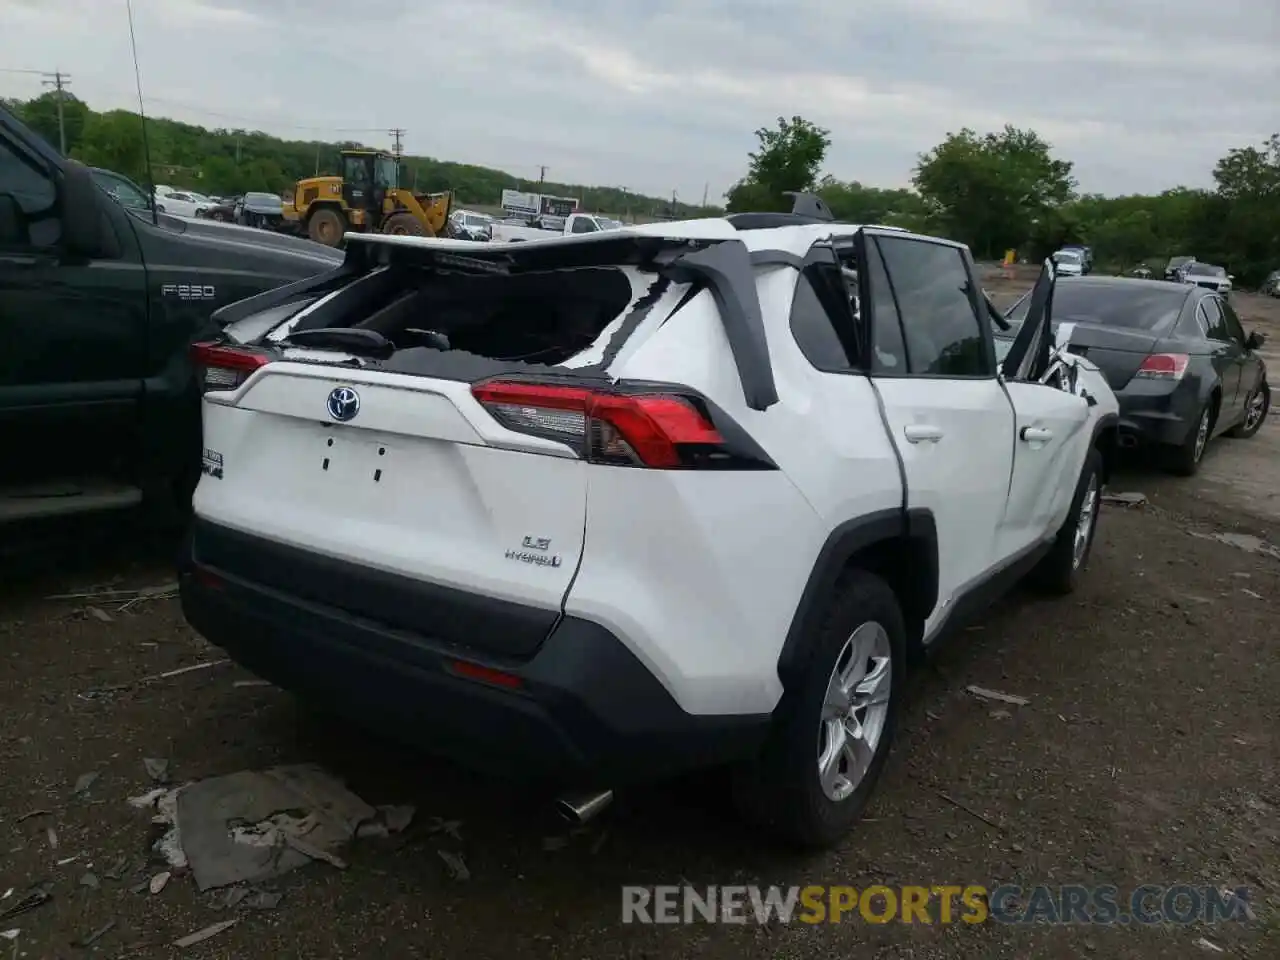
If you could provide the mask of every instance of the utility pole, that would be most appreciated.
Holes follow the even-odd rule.
[[[705,209],[707,206],[708,200],[709,186],[709,182],[704,184],[704,191],[702,201],[702,207]]]
[[[55,89],[57,94],[56,100],[60,142],[60,151],[65,156],[67,151],[64,112],[64,89],[70,85],[71,75],[56,71],[52,73],[44,73],[43,85]]]
[[[402,138],[406,131],[402,128],[393,128],[389,132],[394,138],[393,154],[395,162],[394,166],[395,172],[395,182],[393,186],[398,189],[401,172],[402,148]]]
[[[546,175],[548,168],[546,165],[540,165],[540,173],[539,182],[540,186],[545,183]]]

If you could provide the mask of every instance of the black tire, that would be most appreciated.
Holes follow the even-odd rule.
[[[1246,439],[1254,436],[1259,430],[1269,414],[1270,402],[1270,391],[1269,386],[1264,378],[1249,399],[1246,405],[1246,420],[1231,429],[1228,433],[1228,437]],[[1260,414],[1254,422],[1250,424],[1249,417],[1252,406],[1260,400],[1261,406]]]
[[[341,244],[343,236],[347,228],[345,218],[337,211],[331,208],[323,207],[313,211],[308,218],[307,227],[308,236],[312,240],[333,247],[337,247]]]
[[[407,236],[430,236],[428,229],[410,212],[400,212],[392,215],[385,220],[382,226],[381,232],[388,235]]]
[[[1198,470],[1211,437],[1215,416],[1214,404],[1210,402],[1202,408],[1181,445],[1168,451],[1166,467],[1173,474],[1185,477],[1193,476]],[[1204,440],[1199,440],[1203,431]]]
[[[1067,516],[1059,530],[1050,551],[1031,572],[1029,579],[1034,586],[1053,594],[1064,595],[1071,593],[1077,588],[1087,566],[1095,536],[1101,503],[1103,464],[1102,454],[1093,447],[1085,459]],[[1082,552],[1077,554],[1076,545],[1082,514],[1086,509],[1090,513]]]
[[[896,732],[907,666],[905,623],[896,595],[883,579],[862,569],[850,569],[842,574],[831,593],[825,613],[813,636],[805,638],[811,653],[801,679],[780,705],[766,744],[757,758],[734,771],[733,796],[744,818],[775,833],[782,839],[805,848],[828,848],[844,837],[861,817],[886,762]],[[821,726],[828,685],[856,630],[878,623],[888,644],[889,696],[878,739],[865,772],[852,791],[841,799],[831,799],[823,789],[817,765],[823,737]]]

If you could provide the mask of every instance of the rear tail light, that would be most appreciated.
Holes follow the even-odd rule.
[[[514,380],[496,380],[473,385],[472,394],[498,422],[510,430],[560,441],[593,463],[668,469],[691,468],[773,468],[770,458],[739,430],[732,430],[732,439],[727,439],[704,400],[678,392],[628,393],[583,386],[538,383]]]
[[[1144,360],[1136,373],[1134,377],[1179,381],[1184,376],[1189,362],[1189,356],[1184,354],[1152,354]]]
[[[269,356],[250,349],[213,343],[197,343],[192,348],[192,359],[203,392],[235,390],[257,369],[269,362]]]

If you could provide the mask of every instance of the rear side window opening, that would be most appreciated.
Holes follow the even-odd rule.
[[[265,338],[283,347],[300,346],[347,350],[390,371],[441,375],[441,354],[449,357],[460,380],[491,374],[494,365],[557,366],[573,360],[626,326],[626,320],[651,305],[670,284],[659,273],[634,267],[579,267],[510,274],[449,272],[397,264],[368,272],[275,329]],[[597,361],[608,358],[608,344],[593,352]]]

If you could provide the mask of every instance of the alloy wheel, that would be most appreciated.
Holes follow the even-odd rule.
[[[1096,473],[1091,476],[1089,485],[1082,499],[1078,514],[1073,543],[1072,564],[1073,569],[1079,569],[1083,562],[1088,549],[1098,503],[1098,479]]]
[[[1268,399],[1268,394],[1265,386],[1260,386],[1250,400],[1246,413],[1244,427],[1245,431],[1252,431],[1257,428],[1266,412]]]
[[[1211,418],[1210,410],[1206,409],[1203,413],[1198,425],[1193,454],[1194,461],[1198,463],[1202,457],[1209,438]]]
[[[844,643],[830,676],[820,722],[817,768],[821,785],[826,798],[839,802],[853,794],[865,776],[875,755],[887,722],[892,685],[892,658],[889,637],[884,627],[876,622],[867,622],[858,627]]]

